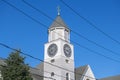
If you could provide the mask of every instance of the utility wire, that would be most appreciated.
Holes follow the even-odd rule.
[[[107,37],[113,41],[120,45],[120,42],[112,37],[108,34],[103,31],[94,24],[89,20],[81,15],[75,10],[64,1],[62,0],[60,0],[62,3],[72,11],[82,19],[87,22],[87,23],[93,27],[98,31],[100,32]]]
[[[76,42],[71,40],[71,41],[80,47],[81,47],[91,52],[100,56],[104,56],[103,57],[116,62],[120,62],[120,61],[106,56],[102,54],[100,54],[100,53],[90,49],[84,46],[79,44],[79,43]],[[37,23],[41,25],[46,28],[48,28],[46,25],[35,19],[27,14],[21,10],[15,7],[15,6],[4,0],[1,1],[3,1],[10,6],[14,8],[18,11],[22,13],[23,14]],[[53,31],[56,33],[58,32]],[[59,35],[61,36],[60,33]]]
[[[54,78],[41,75],[33,73],[29,73],[33,75],[34,75],[45,78],[55,80]],[[4,65],[0,65],[2,67],[7,67]],[[8,67],[10,67],[9,65]]]
[[[41,75],[33,73],[30,74],[36,75],[40,77],[47,78],[47,79],[56,80],[54,78]]]
[[[33,20],[34,21],[40,24],[41,25],[41,23],[35,19],[28,15],[26,13],[19,9],[14,6],[8,2],[4,0],[1,1],[3,1],[10,6],[14,8],[18,11],[22,13],[26,16]],[[0,44],[1,45],[5,47],[16,51],[16,49],[11,48],[8,46],[4,44]],[[26,55],[37,60],[40,60],[41,62],[41,59],[36,58],[30,55],[26,54]],[[120,61],[109,58],[106,58],[112,60],[116,62],[120,62]],[[52,64],[52,65],[52,66],[56,66],[57,67],[65,70],[65,69],[58,66]],[[42,27],[44,25],[45,28],[45,26],[46,25],[42,24]],[[48,63],[47,61],[48,65],[49,64],[50,64],[52,63]],[[91,51],[92,53],[92,50],[88,50]],[[79,46],[81,47],[80,44]],[[21,52],[22,53],[23,55],[23,52]],[[83,48],[84,48],[84,47],[83,46]],[[86,49],[87,49],[87,48],[86,47]],[[94,51],[94,53],[95,53],[95,52]],[[42,61],[43,61],[43,60],[42,59]],[[80,75],[81,75],[81,74],[80,73]],[[82,74],[82,76],[83,76],[83,75]],[[84,74],[84,76],[85,76],[85,75]],[[89,77],[89,76],[88,75],[88,77]],[[25,54],[24,54],[24,55],[25,55]]]
[[[14,8],[18,11],[22,13],[26,16],[28,17],[39,24],[46,28],[47,28],[47,26],[43,24],[39,21],[26,14],[26,13],[19,9],[14,6],[8,2],[4,0],[1,1],[3,1],[10,6]],[[106,56],[95,51],[88,48],[84,46],[79,44],[79,43],[72,41],[73,42],[77,45],[85,49],[86,49],[91,52],[100,56],[102,56],[108,59],[116,62],[120,62],[119,60],[116,60]],[[6,47],[7,47],[7,46],[6,45]]]
[[[91,43],[109,52],[111,52],[111,54],[118,55],[116,56],[120,57],[120,54],[116,52],[114,52],[114,51],[103,46],[85,37],[79,33],[77,33],[77,32],[72,30],[72,29],[69,28],[70,30],[71,31],[75,34],[86,40]],[[54,21],[62,26],[65,26],[59,23],[59,22],[55,20],[51,17],[39,9],[35,7],[29,3],[24,0],[22,0],[23,2],[29,6],[37,11],[51,20],[53,20]]]
[[[38,71],[39,69],[39,71],[42,70],[38,68],[34,68],[30,66],[29,65],[30,69],[33,69],[33,71],[36,70]],[[66,78],[66,76],[59,75],[55,73],[54,73],[56,76]],[[1,60],[5,61],[7,59],[0,57]],[[44,72],[48,73],[50,74],[52,73],[44,70]],[[44,73],[42,72],[37,73],[39,74],[40,73]],[[72,80],[75,80],[71,78],[69,78]],[[31,74],[33,74],[32,72]],[[31,71],[30,70],[30,72],[31,72]],[[35,72],[36,72],[37,71],[35,71]]]
[[[71,72],[79,75],[87,77],[92,79],[96,79],[95,78],[81,74],[77,73],[67,69],[53,64],[45,61],[41,59],[34,57],[30,55],[18,50],[8,46],[8,45],[1,43],[0,44],[0,45],[11,50],[20,52],[22,54],[29,57],[34,59],[45,63],[58,68]],[[98,80],[98,79],[97,78],[97,80]]]

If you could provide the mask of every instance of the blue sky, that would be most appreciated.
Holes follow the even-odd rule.
[[[29,54],[35,57],[39,58],[43,60],[44,54],[44,44],[48,41],[47,37],[48,37],[47,29],[32,20],[13,8],[9,6],[2,1],[0,1],[0,42],[8,45],[14,48],[20,49],[24,52]],[[65,0],[65,2],[71,6],[74,9],[81,15],[85,17],[103,31],[108,34],[115,39],[119,41],[120,41],[120,1],[118,0],[69,0]],[[58,0],[51,0],[53,1],[47,0],[25,0],[37,8],[44,12],[51,17],[54,18],[57,16],[57,6],[59,5],[61,9],[61,16],[66,23],[69,27],[72,30],[101,45],[115,52],[120,54],[120,44],[117,43],[113,41],[98,31],[82,19],[63,4]],[[71,32],[71,44],[75,45],[74,46],[75,62],[75,66],[77,67],[88,64],[90,65],[96,77],[96,78],[100,78],[110,76],[116,75],[120,74],[120,62],[118,63],[103,57],[95,54],[77,45],[73,42],[72,41],[74,41],[89,48],[106,56],[118,60],[120,60],[120,56],[116,55],[113,54],[93,44]],[[20,0],[6,0],[9,2],[26,13],[42,23],[48,26],[49,29],[49,27],[53,21],[44,16],[24,3]],[[0,47],[0,57],[6,58],[12,50],[10,50],[1,46]],[[30,64],[31,66],[35,66],[39,64],[41,62],[30,58],[26,56],[26,63]]]

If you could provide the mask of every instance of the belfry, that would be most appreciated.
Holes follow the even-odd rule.
[[[60,15],[60,8],[58,11],[58,14],[56,18],[53,22],[51,26],[49,27],[48,32],[49,32],[48,35],[49,35],[48,38],[48,43],[45,44],[44,57],[44,61],[47,62],[49,62],[47,63],[44,63],[44,76],[52,77],[53,79],[58,80],[74,80],[74,51],[73,46],[74,45],[70,44],[70,31],[68,27],[62,19]],[[46,73],[46,71],[50,72],[51,73]],[[47,80],[45,77],[44,80]],[[64,77],[59,77],[62,76]],[[49,64],[48,63],[49,63],[51,63]],[[59,75],[61,76],[58,76]]]

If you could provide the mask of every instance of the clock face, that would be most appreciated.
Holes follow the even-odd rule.
[[[72,50],[71,49],[69,45],[67,44],[65,44],[63,50],[64,48],[64,53],[66,57],[71,57]]]
[[[56,44],[51,44],[48,48],[47,52],[50,57],[54,57],[56,54],[58,49]]]

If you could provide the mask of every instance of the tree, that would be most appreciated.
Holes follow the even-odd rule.
[[[16,52],[12,52],[5,61],[6,65],[5,64],[3,68],[2,66],[1,74],[2,73],[3,80],[32,80],[32,78],[29,71],[29,67],[27,63],[26,65],[24,62],[25,58],[21,56],[20,55],[20,51],[14,51]]]

